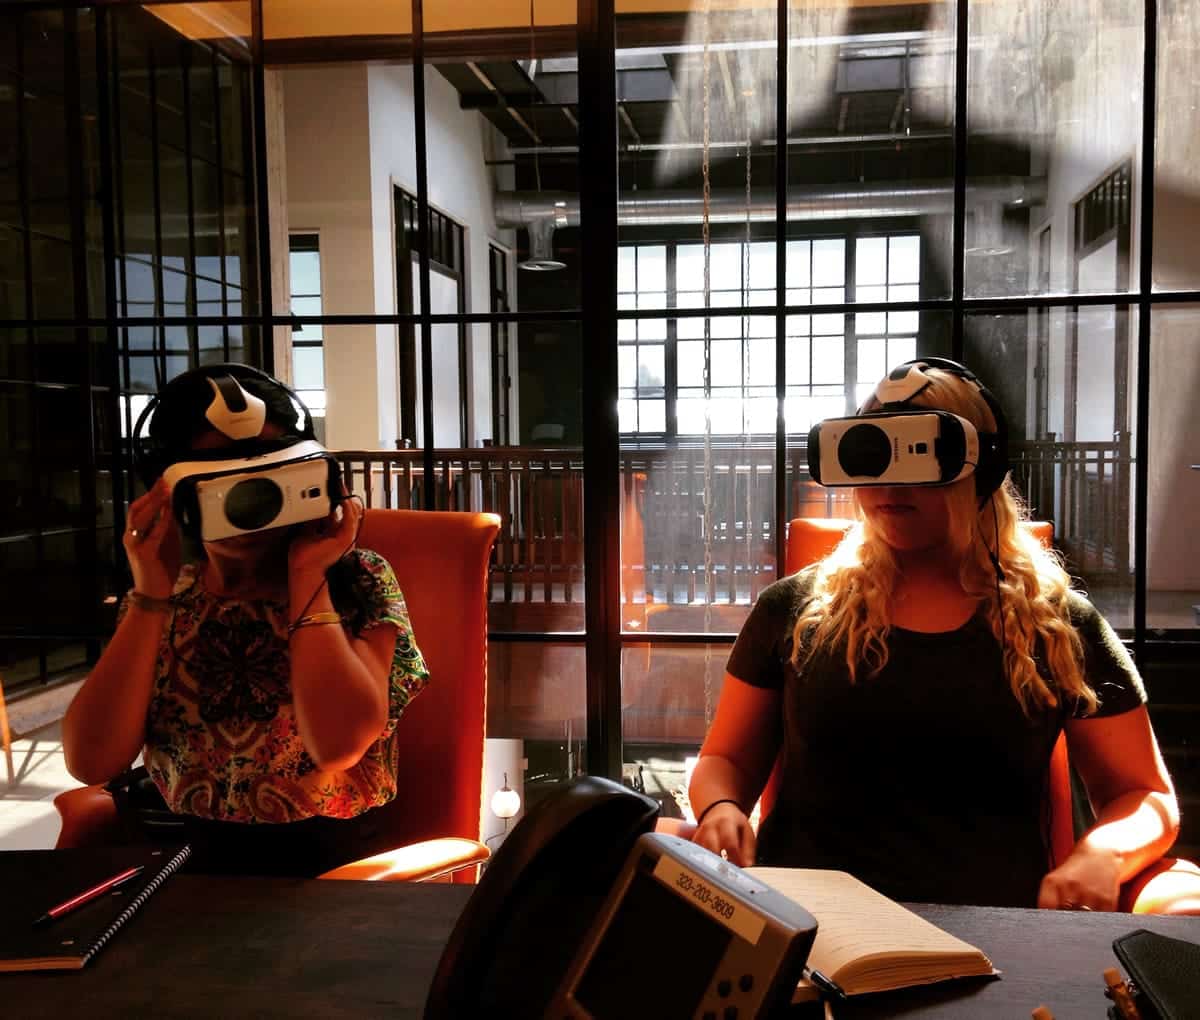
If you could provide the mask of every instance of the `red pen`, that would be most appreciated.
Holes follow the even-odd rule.
[[[144,870],[144,865],[138,865],[129,868],[114,876],[82,892],[65,902],[51,908],[33,922],[34,928],[51,923],[136,876]]]

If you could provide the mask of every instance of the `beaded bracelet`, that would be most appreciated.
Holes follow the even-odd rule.
[[[715,806],[725,803],[733,804],[741,809],[738,801],[731,798],[722,798],[713,801],[701,812],[696,821],[697,825],[702,824],[705,817]]]
[[[288,626],[288,633],[289,637],[298,629],[308,626],[330,624],[341,624],[345,621],[339,613],[332,611],[325,611],[303,616]]]
[[[173,603],[168,599],[162,599],[150,596],[135,590],[129,590],[128,595],[129,604],[145,611],[166,613],[172,611]]]

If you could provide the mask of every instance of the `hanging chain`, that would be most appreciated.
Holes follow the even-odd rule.
[[[746,479],[746,510],[744,524],[746,551],[746,569],[751,598],[753,597],[753,535],[755,531],[753,512],[753,485],[755,477],[753,466],[754,451],[750,439],[752,431],[750,420],[750,410],[755,405],[750,393],[750,358],[751,354],[750,331],[750,317],[747,313],[743,319],[743,411],[746,439],[745,447],[749,461]],[[744,271],[743,306],[751,304],[752,291],[750,278],[751,258],[751,206],[752,196],[751,135],[748,126],[746,142]],[[736,579],[731,579],[731,603],[736,601]]]
[[[540,149],[540,135],[537,131],[535,113],[536,97],[531,94],[529,116],[534,129],[534,165],[536,190],[539,195],[542,190],[539,153]],[[534,80],[536,60],[535,25],[535,0],[530,0],[529,9],[529,48],[530,56],[529,77],[531,86],[536,89],[536,84]]]
[[[711,317],[705,314],[703,335],[704,457],[703,474],[704,610],[704,632],[711,632],[712,604],[715,593],[712,541],[712,498],[713,476],[712,453],[712,430]],[[703,256],[703,297],[705,311],[711,309],[711,233],[710,226],[711,204],[710,152],[711,130],[711,0],[704,0],[703,11],[702,115],[703,119],[702,167],[703,197],[702,228]],[[712,646],[706,642],[704,660],[704,713],[706,731],[713,718],[713,697],[711,672]]]

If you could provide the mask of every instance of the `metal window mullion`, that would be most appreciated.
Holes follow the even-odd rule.
[[[775,323],[776,421],[774,461],[774,544],[776,577],[784,577],[786,556],[786,526],[788,517],[787,444],[786,424],[787,246],[788,237],[787,202],[788,176],[787,143],[789,124],[789,62],[790,9],[788,0],[778,0],[776,8],[777,28],[776,68],[777,72],[775,134],[778,141],[775,148],[775,187],[776,195],[775,228],[776,296]]]
[[[1143,83],[1142,168],[1140,203],[1137,382],[1136,411],[1137,432],[1136,439],[1134,585],[1134,654],[1137,661],[1143,664],[1147,631],[1148,533],[1149,480],[1148,476],[1153,292],[1153,221],[1155,192],[1157,61],[1158,21],[1157,0],[1145,0]]]
[[[219,72],[221,64],[214,49],[211,54],[215,157],[216,166],[217,230],[221,311],[222,317],[227,317],[229,313],[227,288],[228,284],[227,269],[224,172],[224,164],[220,77]],[[225,323],[222,327],[223,359],[228,362],[230,356],[229,326]]]
[[[70,230],[72,238],[72,267],[76,282],[73,291],[76,316],[84,320],[90,315],[87,271],[86,222],[84,212],[85,186],[83,176],[82,113],[81,84],[77,60],[79,11],[64,12],[64,122],[66,141]],[[91,541],[76,544],[81,560],[79,572],[89,590],[88,621],[93,623],[100,603],[99,580],[97,566],[98,541],[97,488],[97,466],[94,399],[94,369],[90,346],[90,329],[83,325],[75,327],[76,355],[82,364],[83,376],[79,397],[83,422],[75,434],[80,439],[80,509],[87,508],[89,523],[85,530]]]
[[[954,208],[952,230],[952,359],[963,361],[965,346],[965,316],[963,302],[965,295],[965,232],[968,135],[967,131],[969,24],[969,0],[956,0],[955,96],[954,151]]]
[[[29,467],[33,492],[41,494],[41,466],[44,460],[41,454],[41,440],[37,410],[37,378],[38,374],[36,314],[34,303],[31,213],[30,209],[29,164],[25,78],[25,56],[23,16],[19,14],[17,41],[17,84],[16,95],[18,191],[22,222],[25,282],[25,316],[29,323],[24,327],[29,358],[29,377],[27,384],[29,399],[29,428],[31,455]],[[33,530],[34,560],[39,577],[45,573],[45,539],[40,526]],[[47,657],[45,639],[39,638],[37,642],[38,670],[41,677],[47,673]]]
[[[118,293],[118,266],[114,199],[116,195],[113,132],[115,128],[114,107],[116,89],[110,75],[108,38],[111,20],[107,9],[96,8],[96,75],[97,85],[101,204],[105,292],[105,313],[111,322],[105,327],[111,382],[107,398],[110,412],[108,438],[111,455],[110,471],[113,507],[114,550],[119,560],[124,553],[114,538],[125,530],[126,466],[122,453],[120,419],[123,413],[120,341],[120,332],[112,322],[117,313]]]
[[[843,386],[845,414],[853,414],[857,407],[858,353],[857,315],[852,306],[844,317],[843,328],[844,343],[843,356],[844,381]],[[844,240],[844,296],[851,307],[857,296],[857,242],[859,237],[858,224],[852,221],[847,228]]]
[[[665,420],[664,439],[669,443],[676,442],[678,438],[677,408],[678,396],[678,318],[673,316],[666,320],[666,338],[664,354],[664,410]],[[677,302],[677,243],[671,240],[664,245],[665,252],[666,290],[664,302],[668,310],[675,309]]]
[[[252,129],[255,176],[255,204],[257,233],[260,313],[269,321],[273,315],[273,281],[271,261],[269,187],[265,90],[264,34],[263,0],[250,0],[252,33],[251,46],[253,87],[251,91]],[[259,359],[262,369],[274,374],[274,326],[259,331]],[[243,285],[243,307],[248,290]],[[243,334],[243,346],[247,340]]]
[[[617,286],[617,116],[614,0],[577,0],[580,89],[580,165],[587,169],[581,180],[581,249],[597,256],[580,282],[583,353],[584,493],[587,766],[590,773],[620,779],[622,757],[621,734],[620,537],[615,523],[620,519],[620,451],[616,401],[618,385],[615,321]]]
[[[152,48],[148,52],[147,69],[151,138],[151,155],[154,234],[153,274],[155,291],[154,298],[155,315],[161,320],[164,315],[164,291],[162,227],[162,208],[159,149],[156,66]],[[156,380],[159,387],[166,381],[166,360],[165,327],[160,324],[153,327],[154,333],[153,347],[158,365]]]
[[[196,279],[198,268],[196,253],[196,228],[192,149],[192,117],[190,88],[191,54],[189,50],[184,50],[185,57],[181,68],[183,101],[185,180],[188,230],[187,244],[190,272],[185,273],[185,307],[190,315],[198,315],[198,299]],[[193,324],[187,330],[189,353],[189,369],[199,365],[199,328]]]
[[[430,511],[436,507],[434,452],[432,341],[430,268],[432,212],[428,203],[427,130],[424,75],[425,70],[423,20],[423,0],[412,0],[412,19],[414,107],[417,183],[417,205],[416,216],[419,277],[420,310],[423,447],[423,508]]]

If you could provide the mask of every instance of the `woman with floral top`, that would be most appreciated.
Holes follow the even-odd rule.
[[[130,507],[124,541],[134,585],[123,601],[115,634],[70,706],[64,721],[64,748],[68,770],[84,783],[109,783],[131,839],[158,838],[192,844],[195,870],[313,875],[388,847],[373,810],[396,797],[396,725],[403,708],[429,682],[424,662],[412,636],[405,601],[386,560],[355,545],[363,511],[357,502],[343,499],[325,519],[202,543],[185,557],[168,485],[161,477]],[[250,455],[255,446],[311,436],[311,421],[285,386],[251,369],[228,364],[189,372],[165,386],[147,428],[158,451],[157,468],[228,446],[230,458]],[[232,439],[210,423],[217,378],[265,404],[265,420],[257,437]],[[126,772],[140,751],[145,769]]]

